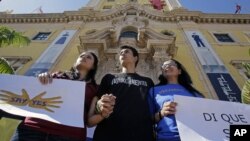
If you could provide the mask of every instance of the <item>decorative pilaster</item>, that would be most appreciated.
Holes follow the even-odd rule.
[[[157,80],[159,75],[162,73],[161,70],[161,66],[163,63],[163,62],[172,58],[172,56],[169,56],[168,52],[167,54],[168,48],[161,46],[155,46],[153,47],[154,51],[153,59],[154,71],[154,76],[152,78],[154,79],[154,83],[155,82],[159,81]]]

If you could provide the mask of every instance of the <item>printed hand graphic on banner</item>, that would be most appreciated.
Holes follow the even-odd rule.
[[[49,98],[42,98],[46,93],[47,92],[43,92],[31,99],[30,99],[28,94],[26,90],[24,89],[22,89],[22,94],[20,95],[14,93],[9,91],[4,90],[0,90],[0,100],[4,101],[5,105],[7,103],[11,105],[21,106],[25,106],[27,105],[30,107],[39,109],[43,109],[50,112],[55,112],[49,108],[55,108],[59,108],[61,107],[57,105],[64,102],[62,101],[57,101],[62,98],[60,96]]]
[[[56,101],[62,98],[60,96],[49,98],[42,98],[46,93],[47,92],[43,92],[41,93],[32,99],[30,100],[29,105],[30,107],[42,109],[46,110],[50,112],[54,112],[53,110],[49,109],[50,107],[55,108],[60,108],[60,106],[56,106],[58,105],[56,104],[63,103],[63,101]]]
[[[26,90],[22,89],[22,95],[20,95],[13,93],[9,91],[4,90],[0,90],[1,94],[0,92],[0,99],[9,104],[13,105],[22,106],[26,106],[29,102],[30,99],[28,94]]]

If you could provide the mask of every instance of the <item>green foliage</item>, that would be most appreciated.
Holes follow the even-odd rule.
[[[3,26],[0,26],[0,47],[3,47],[11,45],[16,46],[28,45],[30,43],[30,39],[27,37],[22,35],[22,33],[16,32],[13,30]]]
[[[4,26],[0,26],[0,48],[2,47],[6,47],[10,45],[14,46],[18,46],[19,47],[23,45],[28,45],[30,43],[30,39],[27,37],[22,35],[22,33],[16,32],[13,30],[9,28]],[[4,58],[0,58],[0,75],[1,73],[14,74],[14,70],[13,69]]]
[[[14,70],[5,59],[1,57],[0,60],[0,74],[15,74],[15,71]]]
[[[250,63],[247,63],[243,62],[242,65],[245,69],[247,71],[247,75],[250,76]]]
[[[250,104],[250,80],[247,80],[244,85],[243,87],[241,97],[242,95],[242,102],[246,104]]]
[[[245,83],[243,87],[241,95],[242,99],[242,102],[248,104],[250,104],[250,79],[248,79]],[[243,67],[246,69],[248,77],[249,75],[250,77],[250,64],[248,63],[242,63]]]
[[[17,46],[19,47],[23,45],[27,45],[30,43],[30,39],[29,38],[24,36],[20,33],[16,32],[13,30],[6,27],[0,26],[0,47],[5,47],[10,45]],[[20,122],[19,120],[4,118],[0,118],[0,141],[9,141],[15,130]],[[14,74],[15,72],[14,70],[4,58],[0,57],[0,74]]]

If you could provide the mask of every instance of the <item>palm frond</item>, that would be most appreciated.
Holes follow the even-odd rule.
[[[28,45],[30,43],[30,39],[27,37],[22,35],[22,33],[16,32],[13,30],[3,26],[0,26],[0,47],[8,46],[11,45],[16,46],[20,47],[18,46]]]
[[[244,85],[242,91],[241,95],[242,97],[242,102],[246,104],[250,104],[250,80],[247,80]]]
[[[250,63],[247,63],[243,62],[242,65],[245,69],[247,71],[247,75],[250,76]]]
[[[14,70],[4,58],[0,57],[0,74],[15,74],[15,71]]]
[[[250,79],[246,81],[244,85],[241,93],[242,101],[243,103],[250,104]],[[247,75],[250,76],[250,64],[248,63],[243,62],[242,65],[245,69],[247,71]]]

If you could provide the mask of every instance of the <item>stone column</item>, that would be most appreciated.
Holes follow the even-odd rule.
[[[153,46],[154,52],[155,50],[153,57],[154,72],[153,77],[153,81],[156,83],[158,83],[158,77],[161,73],[161,68],[160,68],[164,61],[171,59],[171,55],[170,57],[169,54],[167,52],[168,46],[167,48],[163,46]]]

